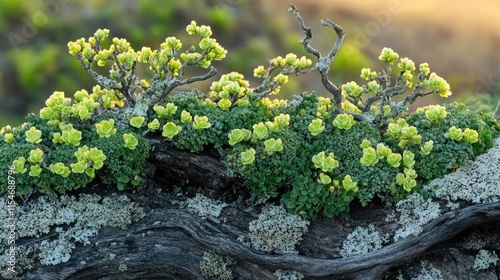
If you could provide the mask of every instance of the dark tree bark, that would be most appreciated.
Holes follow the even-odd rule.
[[[493,228],[492,233],[498,237],[492,244],[494,250],[500,250],[500,202],[473,205],[454,211],[445,213],[439,218],[427,224],[420,235],[408,237],[372,253],[341,259],[339,252],[345,237],[358,226],[365,226],[371,223],[391,233],[397,225],[385,223],[384,218],[390,210],[381,205],[371,205],[365,208],[354,206],[348,219],[338,218],[330,219],[319,217],[311,222],[310,228],[299,247],[299,255],[264,254],[242,244],[236,240],[241,235],[248,237],[248,224],[257,218],[258,210],[248,210],[249,203],[241,200],[233,202],[238,195],[245,195],[243,180],[228,177],[222,157],[215,152],[196,154],[178,150],[158,139],[151,139],[154,149],[147,168],[150,179],[143,189],[128,195],[136,202],[148,210],[145,217],[125,230],[113,228],[105,228],[92,238],[89,246],[78,245],[68,263],[52,266],[44,266],[38,263],[24,275],[27,279],[205,279],[199,267],[204,253],[211,250],[221,255],[229,256],[237,262],[231,266],[235,279],[277,279],[273,274],[277,269],[298,271],[308,279],[376,279],[393,278],[396,269],[431,256],[468,252],[458,245],[468,231],[483,227]],[[184,193],[193,193],[203,185],[202,191],[211,196],[225,198],[229,204],[218,219],[210,218],[204,220],[182,208],[173,201],[187,198],[170,192],[172,184],[180,185]],[[126,271],[120,270],[120,264],[126,264]],[[457,266],[461,266],[455,257],[452,261]],[[117,255],[113,260],[109,259],[110,254]],[[164,192],[158,193],[157,188],[163,188]]]

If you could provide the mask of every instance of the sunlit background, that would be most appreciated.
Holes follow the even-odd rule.
[[[20,124],[27,112],[38,112],[46,98],[54,91],[64,91],[70,96],[78,89],[90,90],[94,84],[91,78],[79,65],[78,61],[67,53],[67,42],[82,37],[89,38],[97,28],[109,28],[112,36],[127,38],[135,49],[148,46],[154,49],[168,36],[176,36],[182,40],[188,37],[184,27],[192,21],[211,26],[215,37],[228,52],[227,59],[214,63],[220,73],[210,81],[189,85],[207,93],[211,83],[224,73],[236,70],[258,85],[252,77],[253,69],[259,65],[267,65],[269,59],[292,52],[300,56],[306,54],[299,42],[303,35],[295,18],[285,11],[291,0],[166,0],[139,0],[115,1],[93,0],[48,0],[38,1],[0,0],[0,127],[6,124]],[[428,62],[432,71],[444,77],[451,85],[453,96],[447,99],[431,96],[420,99],[417,105],[467,100],[471,105],[480,101],[485,110],[492,110],[500,94],[500,19],[497,14],[500,9],[500,2],[496,0],[485,0],[478,2],[463,0],[375,0],[369,1],[295,0],[307,24],[313,28],[313,46],[326,54],[336,39],[335,31],[320,26],[320,19],[328,18],[342,26],[347,35],[331,69],[331,78],[337,85],[354,80],[362,83],[359,75],[361,68],[380,69],[383,65],[376,59],[383,47],[391,47],[403,57],[409,57],[417,63]],[[321,95],[328,95],[322,87],[318,76],[313,73],[290,81],[282,90],[280,99],[305,91],[314,91]]]

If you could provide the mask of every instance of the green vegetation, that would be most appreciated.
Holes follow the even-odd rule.
[[[290,212],[309,218],[319,213],[329,217],[348,214],[350,203],[356,199],[364,205],[376,198],[391,203],[419,190],[423,183],[446,174],[467,163],[491,147],[500,127],[490,115],[472,112],[460,104],[424,107],[411,114],[406,113],[408,108],[418,97],[432,94],[448,97],[451,93],[448,83],[431,71],[426,62],[417,67],[409,58],[400,58],[392,49],[384,48],[378,58],[386,65],[381,73],[362,68],[360,77],[367,81],[367,85],[358,85],[354,80],[338,88],[328,78],[329,67],[344,35],[340,27],[329,21],[324,24],[334,29],[339,38],[330,53],[324,56],[310,46],[311,35],[307,33],[302,42],[307,52],[315,56],[318,62],[291,53],[271,59],[268,67],[258,66],[252,73],[263,82],[253,88],[241,73],[229,72],[213,83],[206,95],[184,91],[172,92],[176,87],[208,79],[217,73],[212,63],[225,57],[226,51],[212,36],[211,28],[192,21],[186,28],[187,34],[197,37],[197,47],[183,47],[183,43],[175,37],[168,37],[155,51],[146,46],[137,52],[126,39],[114,38],[106,42],[110,31],[98,29],[89,39],[82,38],[68,44],[69,53],[76,57],[97,83],[90,94],[84,90],[76,91],[73,101],[62,92],[55,92],[46,102],[46,107],[28,117],[26,123],[18,128],[4,127],[0,133],[0,169],[6,174],[9,167],[13,166],[19,193],[26,196],[31,190],[65,192],[84,187],[93,181],[116,186],[119,190],[142,184],[141,171],[150,151],[148,136],[162,136],[179,148],[197,152],[210,148],[223,149],[230,174],[245,179],[253,199],[279,198]],[[301,93],[291,100],[269,99],[269,95],[277,94],[290,79],[291,74],[299,74],[318,71],[326,88],[333,98],[318,97],[313,93]],[[101,75],[95,68],[109,67],[109,76]],[[296,9],[293,5],[290,11],[304,24]],[[205,71],[188,77],[191,69]],[[395,101],[392,97],[405,95],[403,101]],[[7,186],[6,178],[0,178],[0,186]],[[398,74],[393,78],[393,67]]]

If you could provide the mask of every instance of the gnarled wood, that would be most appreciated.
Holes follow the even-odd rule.
[[[298,271],[308,279],[380,279],[394,268],[399,267],[427,254],[438,246],[448,246],[446,241],[468,229],[500,221],[500,202],[474,205],[444,214],[427,225],[419,236],[411,236],[371,253],[340,259],[338,252],[347,235],[357,226],[366,226],[371,222],[390,233],[396,226],[383,222],[388,210],[382,206],[372,206],[368,209],[354,206],[348,219],[336,218],[332,219],[320,218],[312,221],[310,228],[299,248],[299,255],[264,254],[240,243],[236,239],[241,235],[248,237],[248,224],[257,218],[259,211],[241,202],[234,202],[225,207],[220,218],[204,220],[182,208],[175,200],[182,200],[186,197],[167,192],[156,193],[158,188],[164,188],[165,183],[184,185],[184,190],[195,191],[196,187],[205,186],[204,191],[213,195],[234,194],[233,189],[243,189],[241,180],[229,178],[220,154],[194,154],[178,150],[163,141],[151,139],[154,150],[147,168],[150,179],[143,189],[129,195],[131,199],[147,209],[147,214],[143,219],[124,230],[113,228],[103,229],[87,246],[77,245],[69,262],[54,266],[44,266],[38,263],[24,275],[26,279],[204,279],[199,264],[205,252],[212,250],[220,254],[232,257],[237,262],[232,268],[235,279],[275,279],[274,273],[277,269]],[[21,240],[20,245],[34,240]]]

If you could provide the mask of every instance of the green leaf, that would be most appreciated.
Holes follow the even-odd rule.
[[[98,135],[102,138],[104,137],[108,138],[116,133],[117,131],[114,127],[114,119],[109,119],[108,121],[104,121],[104,120],[99,123],[95,124],[95,126],[97,130]]]
[[[217,104],[220,109],[224,111],[229,110],[232,104],[230,100],[223,98],[225,99],[220,99]]]
[[[433,148],[434,141],[432,140],[430,140],[425,143],[424,144],[421,148],[421,154],[425,155],[429,155]]]
[[[28,158],[28,162],[35,164],[41,163],[43,159],[43,154],[44,154],[42,150],[38,148],[35,150],[31,150]]]
[[[401,161],[402,157],[401,154],[397,153],[392,153],[387,156],[387,162],[389,165],[390,166],[396,168],[400,166]]]
[[[277,139],[271,138],[269,139],[264,141],[265,149],[269,156],[270,155],[276,152],[279,152],[283,150],[282,140],[281,139]]]
[[[145,120],[146,119],[142,116],[137,116],[139,117],[134,117],[130,120],[129,124],[134,127],[137,128],[141,128]]]
[[[366,139],[365,138],[359,146],[362,150],[363,149],[367,148],[371,146],[371,142],[368,140]]]
[[[80,147],[74,154],[78,161],[87,160],[88,156],[87,157],[89,149],[88,146],[84,145],[85,146]]]
[[[106,160],[106,157],[102,151],[97,148],[93,148],[89,150],[86,156],[87,156],[87,159],[93,162],[93,167],[96,169],[100,169],[103,165],[104,160]]]
[[[25,168],[25,164],[26,160],[24,157],[19,157],[18,159],[13,161],[14,170],[13,168],[13,170],[15,174],[21,174],[26,172],[27,170],[27,168]]]
[[[180,132],[182,128],[178,126],[174,123],[173,122],[169,122],[163,126],[163,131],[162,136],[171,139],[175,136]]]
[[[363,149],[363,156],[360,160],[360,163],[364,166],[374,166],[378,163],[379,159],[379,158],[375,149],[371,147],[370,147]]]
[[[190,113],[184,110],[181,113],[181,123],[186,124],[187,124],[191,123],[193,118],[192,117]]]
[[[245,137],[244,132],[240,129],[233,129],[228,135],[229,141],[228,143],[232,146],[242,141]]]
[[[34,177],[39,177],[42,171],[42,170],[41,166],[37,165],[32,165],[30,168],[29,176]]]
[[[85,170],[85,174],[89,176],[90,178],[94,178],[95,176],[95,169],[93,168],[86,168]]]
[[[323,124],[323,123],[322,119],[314,119],[308,126],[308,130],[310,131],[313,136],[315,136],[319,134],[324,131],[325,127]]]
[[[14,139],[14,137],[12,133],[5,133],[4,136],[4,141],[7,143],[11,143]]]
[[[320,173],[319,177],[318,182],[324,185],[327,185],[331,183],[332,181],[332,179],[327,175],[323,173]]]
[[[159,129],[160,128],[160,124],[159,120],[155,118],[153,121],[148,124],[148,127],[151,131],[155,131]]]
[[[67,177],[69,176],[71,172],[69,168],[64,165],[64,163],[60,162],[59,162],[55,164],[51,164],[49,167],[52,172],[59,175],[63,177]]]
[[[136,139],[134,135],[130,134],[125,134],[123,135],[124,143],[124,147],[128,148],[129,149],[134,150],[138,144],[138,140]]]
[[[326,156],[324,151],[323,151],[311,157],[315,167],[320,169],[324,172],[330,172],[335,168],[339,167],[339,162],[334,158],[334,154],[332,153],[331,153],[327,156]]]
[[[341,87],[343,96],[349,96],[355,98],[357,98],[361,96],[363,92],[363,88],[355,83],[357,82],[352,81],[345,84]]]
[[[445,107],[438,105],[431,105],[433,106],[429,106],[425,113],[426,118],[432,122],[437,122],[445,118],[447,114],[446,109]]]
[[[206,129],[210,128],[211,126],[211,125],[208,121],[208,117],[204,116],[201,117],[196,115],[194,118],[194,121],[192,125],[195,130]]]
[[[463,137],[467,143],[472,144],[478,141],[479,141],[479,135],[477,131],[472,129],[466,128],[463,133]]]
[[[404,166],[408,168],[412,168],[414,165],[415,164],[414,155],[411,151],[407,150],[406,149],[403,153],[403,162]]]
[[[389,64],[391,64],[399,58],[399,55],[390,48],[384,47],[379,57],[379,60],[386,62]]]
[[[356,192],[358,191],[357,182],[353,182],[351,177],[350,175],[346,175],[343,180],[342,183],[342,185],[346,191],[351,191]]]
[[[289,126],[290,120],[290,115],[288,114],[280,114],[280,115],[275,117],[274,119],[274,123],[280,128],[284,128],[288,126]]]
[[[450,138],[456,141],[460,141],[463,137],[463,133],[462,130],[463,129],[457,128],[454,126],[453,126],[449,128],[448,132],[443,135],[447,138]]]
[[[41,142],[42,140],[41,138],[42,132],[34,127],[31,127],[30,130],[26,131],[25,133],[26,137],[26,141],[32,143],[36,144]]]
[[[377,154],[380,160],[381,159],[387,157],[392,153],[392,150],[384,145],[383,143],[379,143],[378,145],[377,143]]]
[[[254,162],[255,158],[256,151],[252,148],[249,149],[244,152],[241,152],[240,155],[241,163],[244,165],[252,164]]]
[[[73,173],[84,173],[86,168],[87,168],[87,162],[82,160],[83,161],[77,161],[79,162],[70,164],[71,169]]]
[[[338,128],[341,129],[348,130],[353,126],[355,122],[353,116],[349,114],[340,114],[336,116],[333,122],[333,125]]]
[[[259,123],[254,125],[253,126],[253,136],[258,140],[263,140],[267,138],[268,134],[268,129],[264,123]]]
[[[62,130],[62,135],[60,138],[65,144],[75,146],[79,146],[82,138],[82,133],[79,131],[75,129],[71,128],[72,129],[67,129],[63,131]]]

